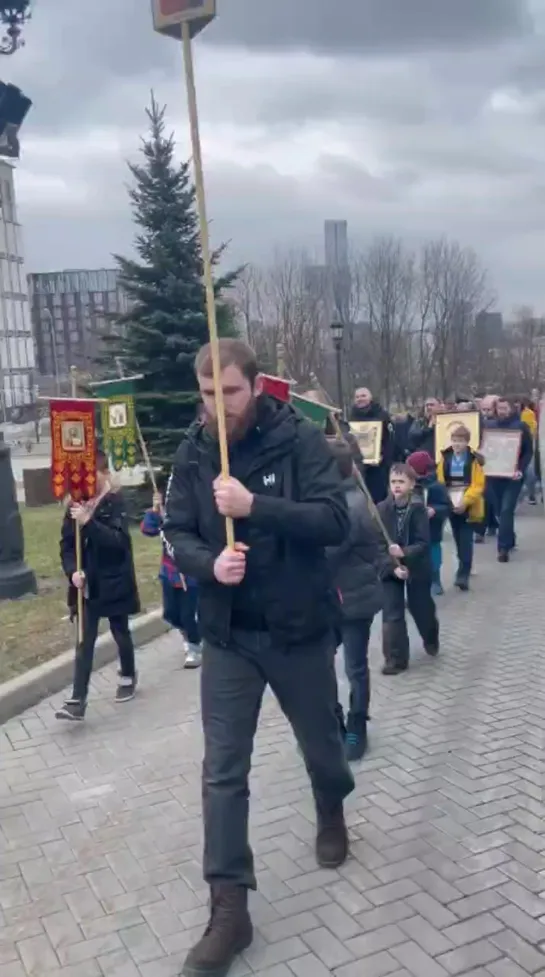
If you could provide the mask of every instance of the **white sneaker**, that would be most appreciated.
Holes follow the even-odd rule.
[[[201,646],[199,645],[188,643],[186,647],[186,653],[184,665],[184,669],[195,669],[201,667],[202,657]]]

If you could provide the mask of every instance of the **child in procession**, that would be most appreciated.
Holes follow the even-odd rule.
[[[446,487],[437,479],[436,465],[429,452],[420,451],[410,454],[406,462],[413,470],[417,477],[414,493],[414,499],[420,499],[426,508],[429,519],[430,537],[430,553],[432,572],[432,596],[442,596],[444,592],[441,580],[442,554],[442,542],[444,525],[450,513],[450,500]]]
[[[128,520],[122,494],[112,485],[106,454],[97,452],[97,480],[95,497],[84,503],[69,502],[62,526],[60,549],[61,563],[69,582],[68,603],[72,618],[77,618],[78,591],[83,591],[83,640],[77,644],[72,695],[56,713],[56,718],[81,722],[85,716],[89,686],[100,619],[107,618],[119,652],[119,676],[115,699],[122,704],[134,698],[137,682],[134,647],[128,617],[139,612],[140,607]],[[82,548],[82,567],[78,570],[76,554],[76,525],[80,527]]]
[[[451,434],[451,446],[443,451],[438,468],[438,479],[446,487],[450,497],[450,520],[458,558],[458,568],[454,584],[462,591],[468,591],[473,559],[475,525],[481,523],[484,517],[485,508],[484,504],[485,478],[484,470],[480,456],[470,448],[470,431],[463,425],[458,425]]]
[[[381,568],[381,577],[383,581],[383,651],[385,662],[382,671],[384,675],[396,675],[406,670],[409,664],[410,650],[405,607],[405,587],[407,592],[407,605],[422,638],[426,653],[434,658],[439,652],[439,627],[434,600],[431,593],[432,573],[429,517],[423,502],[415,496],[416,474],[408,464],[395,463],[390,470],[389,497],[377,506],[389,536],[393,541],[389,548],[388,555]]]
[[[368,647],[373,619],[382,607],[382,591],[378,574],[379,567],[387,558],[386,546],[372,518],[366,498],[356,481],[354,474],[355,462],[351,444],[337,439],[330,439],[330,446],[342,478],[350,519],[350,534],[340,546],[327,548],[326,553],[333,580],[341,600],[342,623],[341,627],[345,669],[350,688],[348,716],[346,722],[345,740],[347,759],[351,762],[362,759],[367,749],[367,727],[370,696],[370,677],[368,661]]]
[[[163,598],[163,618],[172,627],[181,632],[185,642],[185,652],[184,669],[195,669],[201,665],[201,638],[197,615],[198,590],[196,581],[182,576],[169,556],[164,543],[159,573]],[[144,535],[151,537],[158,537],[162,530],[165,512],[162,492],[156,491],[153,498],[153,507],[146,512],[141,524],[141,530]]]

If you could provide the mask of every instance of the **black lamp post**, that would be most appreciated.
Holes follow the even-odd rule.
[[[336,356],[337,392],[338,404],[344,414],[344,400],[342,374],[342,354],[344,326],[340,320],[336,320],[331,325],[331,334]]]
[[[31,18],[30,5],[31,0],[0,0],[0,22],[5,31],[0,44],[0,54],[7,55],[12,54],[25,43],[21,37],[23,26]]]

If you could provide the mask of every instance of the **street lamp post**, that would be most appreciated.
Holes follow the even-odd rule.
[[[336,357],[337,389],[337,394],[338,404],[342,411],[344,417],[344,401],[342,371],[342,353],[343,343],[344,325],[339,319],[331,324],[331,334]]]
[[[31,0],[0,0],[0,23],[5,31],[0,43],[0,54],[5,55],[10,55],[16,52],[24,43],[21,36],[23,27],[31,16],[30,6]]]
[[[61,390],[59,368],[57,341],[53,317],[49,309],[43,309],[42,317],[42,321],[48,324],[51,340],[56,386],[57,397],[61,395]]]

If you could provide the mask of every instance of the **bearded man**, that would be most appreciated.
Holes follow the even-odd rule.
[[[306,763],[314,795],[317,819],[316,854],[319,866],[336,868],[345,861],[349,847],[342,802],[355,786],[345,755],[337,713],[337,688],[334,665],[339,606],[329,575],[324,547],[341,545],[349,531],[348,512],[337,467],[322,432],[290,406],[265,395],[254,352],[241,340],[221,339],[219,345],[222,386],[229,446],[230,478],[221,477],[211,351],[209,345],[201,349],[194,364],[203,405],[202,421],[192,426],[176,454],[166,505],[165,540],[180,572],[199,582],[199,618],[203,639],[201,703],[205,750],[203,768],[204,876],[211,889],[211,917],[203,937],[189,953],[183,973],[191,977],[224,977],[236,955],[252,942],[252,927],[247,904],[248,891],[257,888],[248,837],[249,792],[248,783],[253,745],[263,694],[269,685],[292,726]],[[237,542],[234,550],[225,547],[225,517],[233,517]]]

